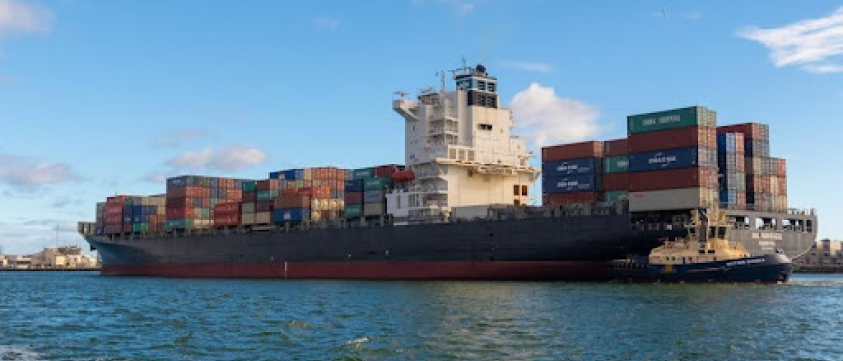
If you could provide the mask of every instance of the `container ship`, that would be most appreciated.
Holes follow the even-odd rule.
[[[177,277],[310,278],[349,279],[494,279],[609,280],[609,261],[635,255],[645,255],[665,241],[684,236],[690,213],[699,209],[723,208],[734,225],[731,236],[753,255],[784,253],[793,258],[807,251],[815,241],[818,224],[814,211],[787,209],[785,160],[769,157],[769,130],[765,125],[750,123],[717,128],[715,112],[701,106],[628,116],[628,138],[609,141],[593,141],[542,148],[542,169],[531,166],[532,154],[522,139],[510,134],[515,124],[510,110],[500,107],[496,80],[480,65],[453,71],[454,89],[447,89],[443,71],[441,87],[422,90],[415,99],[393,99],[392,107],[405,123],[405,163],[349,170],[330,166],[272,171],[266,179],[253,180],[187,175],[167,179],[165,193],[151,196],[116,195],[96,204],[96,222],[79,222],[79,232],[102,257],[102,274]],[[530,192],[538,178],[542,179],[542,206]]]

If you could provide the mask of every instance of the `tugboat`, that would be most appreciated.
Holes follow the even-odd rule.
[[[704,212],[692,211],[691,221],[687,226],[687,236],[683,238],[666,239],[663,245],[653,249],[647,258],[619,260],[613,261],[610,268],[614,279],[620,281],[657,282],[712,282],[735,283],[785,283],[792,273],[792,262],[786,255],[780,252],[754,257],[738,242],[729,241],[731,227],[724,212],[716,209],[710,217]]]

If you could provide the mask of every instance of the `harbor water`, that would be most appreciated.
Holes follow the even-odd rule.
[[[787,285],[683,285],[534,282],[420,282],[236,280],[215,280],[103,277],[93,272],[0,272],[0,360],[492,360],[838,360],[843,346],[843,313],[838,311],[843,294],[843,275],[796,275]]]

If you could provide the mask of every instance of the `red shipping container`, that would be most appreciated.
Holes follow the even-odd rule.
[[[310,208],[311,198],[307,195],[283,195],[283,196],[274,200],[274,209],[297,208]]]
[[[131,224],[124,224],[122,227],[123,234],[124,233],[129,233],[133,232],[133,225]]]
[[[347,205],[351,205],[362,204],[363,202],[363,193],[361,192],[349,192],[344,194],[344,203]]]
[[[167,208],[181,208],[194,207],[194,198],[186,197],[180,197],[176,198],[167,198],[165,204]]]
[[[775,163],[774,166],[775,166],[777,171],[776,172],[779,176],[783,176],[786,175],[786,160],[782,158],[777,158]]]
[[[165,212],[167,220],[168,219],[192,218],[194,215],[194,207],[188,207],[186,208],[167,208]]]
[[[273,205],[273,201],[269,200],[270,201],[260,201],[256,202],[256,212],[270,212],[272,209]]]
[[[241,202],[226,202],[224,203],[219,203],[214,207],[214,211],[215,215],[222,215],[227,214],[240,213],[241,209]]]
[[[119,206],[119,207],[115,206],[111,207],[107,206],[105,211],[105,215],[108,216],[122,216],[124,207],[123,206]]]
[[[166,198],[171,198],[194,197],[197,198],[206,198],[210,197],[210,189],[202,187],[180,187],[178,188],[171,188],[167,190]]]
[[[214,225],[215,227],[230,226],[235,226],[239,225],[241,221],[239,212],[235,214],[215,215],[213,219]]]
[[[394,164],[384,165],[375,167],[374,171],[375,177],[391,177],[392,174],[400,169],[398,168],[403,168],[402,166]]]
[[[242,190],[238,189],[231,189],[227,190],[226,195],[227,200],[234,201],[238,201],[242,200],[243,196],[243,194]]]
[[[772,181],[771,176],[767,175],[747,175],[746,185],[747,189],[747,192],[754,193],[762,193],[769,194],[773,192],[772,185]]]
[[[630,186],[629,190],[633,192],[646,191],[675,189],[690,188],[719,188],[717,168],[709,167],[701,167],[699,168],[690,168],[629,173],[629,182]]]
[[[629,173],[612,173],[610,174],[604,174],[602,183],[603,189],[608,191],[615,190],[630,190],[630,180]]]
[[[119,195],[117,196],[107,197],[106,200],[106,204],[108,205],[112,205],[119,204],[120,206],[124,206],[125,202],[125,200],[129,197],[125,195]]]
[[[242,193],[242,201],[245,202],[255,202],[256,200],[256,193],[254,192],[246,192]]]
[[[121,224],[111,224],[113,225],[108,225],[104,226],[104,233],[107,234],[115,234],[122,233],[123,229],[123,225]]]
[[[628,141],[628,151],[631,153],[638,153],[669,149],[673,149],[693,147],[717,149],[716,127],[705,127],[693,126],[650,132],[631,134]]]
[[[601,193],[597,192],[573,192],[571,193],[563,193],[547,194],[543,195],[543,204],[548,205],[552,204],[559,205],[563,205],[577,203],[592,203],[600,201],[601,197]]]
[[[105,224],[110,225],[122,224],[123,220],[123,218],[122,214],[118,215],[106,215],[106,217],[104,220]]]
[[[620,139],[605,141],[603,147],[603,157],[613,157],[618,156],[625,155],[629,154],[628,149],[628,140],[629,139],[625,138]]]
[[[259,190],[276,190],[280,189],[280,181],[277,179],[268,179],[266,180],[261,180],[256,182],[256,189]]]
[[[744,138],[757,139],[768,139],[769,135],[769,128],[766,124],[754,123],[744,123],[732,125],[722,126],[717,128],[717,134],[732,133],[740,133],[744,135]]]
[[[296,194],[299,195],[305,195],[310,196],[314,193],[313,192],[311,187],[304,187],[296,189]]]
[[[603,142],[597,141],[591,141],[587,142],[561,145],[546,147],[542,148],[542,162],[548,162],[564,160],[587,158],[599,158],[603,157]]]

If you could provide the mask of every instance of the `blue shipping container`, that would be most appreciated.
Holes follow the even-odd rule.
[[[599,190],[598,177],[592,174],[589,175],[577,175],[558,177],[543,177],[543,193],[547,194],[558,193],[583,192]]]
[[[310,219],[310,208],[288,208],[286,209],[277,209],[273,211],[272,217],[272,221],[275,223],[290,221],[301,221]]]
[[[735,153],[737,149],[736,138],[734,133],[725,133],[717,135],[718,151],[722,153]]]
[[[140,205],[134,205],[136,206],[132,206],[132,211],[131,213],[134,217],[134,215],[140,215],[144,214],[144,206]]]
[[[281,171],[275,171],[269,173],[269,179],[280,179],[281,175]]]
[[[583,159],[566,160],[543,163],[542,166],[542,171],[545,176],[552,177],[558,177],[572,175],[597,174],[601,172],[597,169],[600,163],[596,158],[585,158]]]
[[[167,179],[167,187],[172,188],[184,187],[191,186],[196,186],[200,185],[201,181],[201,177],[197,176],[189,176],[185,176],[173,177]]]
[[[736,204],[737,202],[737,193],[736,191],[728,190],[721,190],[720,193],[720,203],[727,204]]]
[[[363,192],[364,188],[364,186],[363,179],[349,179],[345,181],[344,188],[345,192]]]
[[[697,167],[717,167],[717,154],[716,150],[704,148],[691,147],[632,154],[629,157],[629,168],[630,172],[636,172],[651,171]]]
[[[132,223],[147,223],[149,218],[149,216],[147,215],[134,215],[132,218]]]

